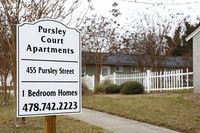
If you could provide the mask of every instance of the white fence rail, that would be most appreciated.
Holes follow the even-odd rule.
[[[92,90],[93,92],[95,85],[95,76],[94,75],[92,76],[85,75],[87,76],[82,77],[82,82],[83,82],[88,86],[89,90]]]
[[[180,90],[193,88],[193,72],[188,72],[188,69],[186,69],[186,72],[183,72],[182,68],[181,70],[177,70],[166,72],[159,72],[161,73],[155,72],[151,72],[149,69],[147,72],[134,74],[118,74],[114,73],[113,75],[105,76],[101,76],[100,79],[100,83],[102,83],[106,80],[110,80],[111,82],[111,83],[120,85],[121,84],[127,81],[137,81],[143,84],[146,92],[155,91],[177,90]]]

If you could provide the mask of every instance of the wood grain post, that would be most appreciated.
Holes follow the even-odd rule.
[[[43,133],[56,133],[56,116],[45,116],[45,132]]]

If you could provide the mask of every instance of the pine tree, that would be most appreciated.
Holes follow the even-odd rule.
[[[170,47],[174,47],[174,48],[171,53],[172,56],[182,56],[186,55],[188,56],[192,56],[193,47],[192,46],[192,40],[188,40],[190,41],[186,42],[185,38],[191,34],[194,30],[200,26],[200,20],[198,24],[194,25],[190,24],[189,22],[185,21],[183,27],[179,25],[176,29],[173,36],[174,37],[166,36],[167,44]],[[182,31],[184,30],[182,30],[185,26],[185,30],[183,34]]]

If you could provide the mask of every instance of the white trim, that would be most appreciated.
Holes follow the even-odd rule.
[[[200,26],[187,37],[186,38],[185,40],[188,41],[192,38],[199,32],[200,32]]]

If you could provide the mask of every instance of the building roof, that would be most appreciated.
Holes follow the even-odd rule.
[[[187,37],[186,38],[185,40],[187,41],[194,37],[199,31],[200,33],[200,26],[195,30]]]
[[[113,55],[108,55],[103,63],[105,65],[127,65],[138,66],[138,62],[137,61],[133,59],[133,55],[121,54],[111,54]],[[178,56],[174,57],[176,56],[171,57],[173,56],[169,57],[168,58],[166,62],[166,67],[192,67],[193,63],[192,65],[192,59],[193,61],[192,57],[188,57]],[[160,67],[165,66],[165,62],[161,61],[160,61],[161,63],[159,65]],[[146,59],[147,59],[149,63],[150,61],[150,56],[146,55],[145,58]],[[88,60],[87,63],[89,64],[93,64],[95,63],[91,60]],[[88,58],[88,56],[83,56],[82,59],[83,61],[87,59],[84,58]],[[134,55],[138,57],[137,59],[141,59],[143,58],[139,55]],[[163,56],[159,56],[159,59],[161,60],[165,57]],[[148,64],[146,64],[142,63],[146,66],[148,66]]]
[[[179,56],[175,57],[169,57],[166,64],[167,67],[193,67],[193,58],[191,57],[186,57]]]

